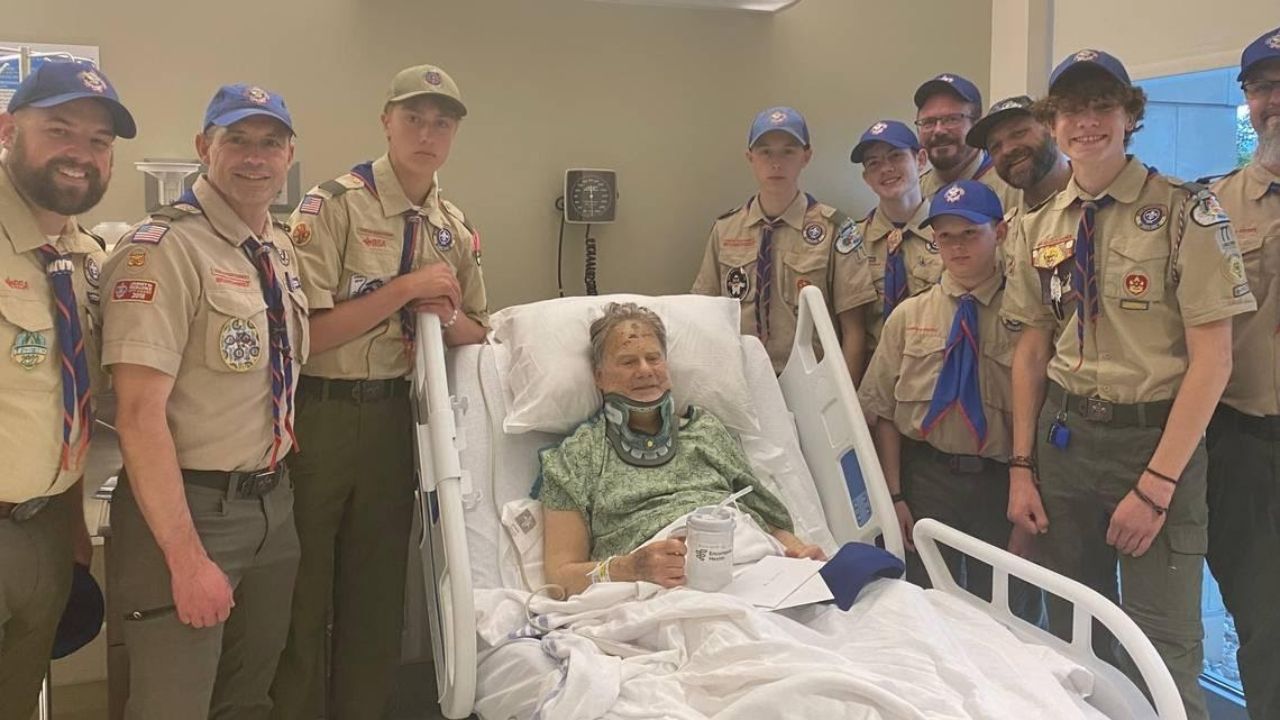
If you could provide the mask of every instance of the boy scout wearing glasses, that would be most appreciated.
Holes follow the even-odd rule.
[[[982,94],[970,80],[953,73],[943,73],[921,84],[913,96],[917,112],[916,124],[921,145],[926,149],[931,166],[921,177],[921,188],[925,198],[932,198],[942,186],[960,179],[978,180],[992,189],[1006,209],[1017,206],[1017,192],[999,177],[987,152],[966,145],[965,138],[983,111]]]
[[[293,156],[292,121],[281,97],[257,87],[231,84],[218,90],[205,113],[204,131],[196,137],[197,151],[209,170],[174,205],[162,208],[124,237],[103,267],[103,364],[111,370],[118,398],[117,424],[125,465],[112,504],[114,604],[124,611],[123,634],[129,658],[129,695],[125,713],[129,719],[266,718],[270,708],[269,687],[286,636],[290,594],[299,556],[285,456],[293,445],[293,390],[308,348],[306,306],[288,233],[270,219],[269,206],[284,183]]]
[[[759,336],[772,361],[775,372],[782,372],[790,355],[796,329],[799,291],[813,284],[822,289],[833,319],[841,333],[843,354],[856,382],[866,361],[864,313],[856,310],[876,299],[869,268],[860,248],[855,222],[837,209],[821,203],[799,189],[799,177],[812,156],[807,125],[802,115],[791,107],[772,107],[757,114],[750,129],[746,157],[760,189],[746,204],[721,216],[713,226],[701,267],[691,292],[740,300],[742,333]]]
[[[488,320],[478,237],[457,207],[442,198],[435,174],[445,162],[466,109],[454,80],[437,66],[423,65],[402,70],[393,79],[382,119],[388,142],[387,153],[309,191],[291,218],[306,293],[312,309],[313,354],[300,381],[298,431],[301,448],[291,459],[296,492],[295,509],[303,556],[296,586],[289,639],[272,692],[275,718],[381,718],[387,705],[400,656],[407,561],[414,492],[413,431],[408,382],[417,312],[432,312],[440,316],[447,345],[482,342]],[[333,626],[326,693],[325,663],[330,612]]]
[[[0,483],[0,715],[26,719],[34,714],[43,676],[47,673],[56,631],[71,589],[73,562],[88,565],[92,552],[82,510],[82,479],[93,420],[90,392],[100,388],[98,335],[92,329],[99,316],[100,265],[105,258],[100,241],[81,229],[74,216],[95,206],[108,185],[115,137],[134,138],[137,126],[105,76],[87,62],[46,62],[23,79],[0,118],[0,141],[6,152],[0,167],[0,286],[0,342],[10,357],[0,363],[0,451],[7,467]]]
[[[1086,49],[1066,58],[1051,74],[1049,96],[1037,104],[1037,115],[1053,127],[1058,144],[1072,160],[1074,174],[1067,188],[1025,216],[1009,245],[1010,272],[1002,317],[1024,326],[1013,365],[1014,425],[1009,518],[1030,532],[1042,533],[1039,544],[1046,565],[1115,599],[1117,553],[1120,561],[1121,605],[1150,638],[1174,676],[1190,718],[1207,717],[1198,680],[1202,667],[1200,592],[1207,533],[1203,432],[1230,371],[1231,317],[1255,309],[1229,220],[1211,192],[1156,173],[1125,152],[1125,145],[1141,119],[1145,96],[1132,86],[1122,63],[1106,53]],[[1070,611],[1051,597],[1050,625],[1061,634],[1069,631]],[[1135,675],[1128,658],[1116,658],[1117,665]]]
[[[1251,162],[1211,186],[1233,223],[1248,283],[1260,306],[1257,312],[1233,318],[1233,372],[1207,433],[1208,456],[1209,566],[1220,585],[1227,609],[1232,613],[1239,640],[1237,657],[1250,717],[1257,720],[1280,717],[1280,613],[1276,613],[1276,600],[1280,595],[1280,401],[1280,376],[1277,372],[1277,329],[1280,323],[1280,63],[1280,27],[1263,34],[1243,51],[1239,76],[1259,143]]]

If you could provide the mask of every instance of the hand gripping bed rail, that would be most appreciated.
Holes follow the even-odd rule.
[[[900,558],[905,558],[903,542],[890,495],[880,467],[867,422],[860,408],[839,341],[820,290],[812,284],[800,291],[797,328],[790,358],[779,380],[798,432],[801,448],[814,479],[828,525],[838,544],[854,541],[874,543],[878,537],[883,538],[883,546]],[[824,356],[819,362],[814,349],[815,336]]]
[[[455,419],[455,402],[449,391],[445,359],[445,348],[440,321],[433,313],[420,313],[417,320],[417,343],[412,377],[417,479],[418,483],[417,506],[423,528],[419,543],[441,714],[448,718],[466,718],[472,711],[476,688],[476,623],[470,561],[464,525],[464,474],[461,467]]]
[[[993,616],[1023,640],[1047,646],[1074,660],[1102,678],[1089,702],[1113,720],[1159,719],[1164,720],[1186,720],[1187,716],[1176,686],[1163,661],[1148,638],[1122,609],[1091,588],[932,519],[923,519],[915,523],[913,533],[914,543],[935,589],[953,595]],[[1069,643],[1013,614],[1008,604],[1010,575],[1059,596],[1073,605],[1072,639]],[[961,588],[953,578],[940,552],[939,545],[952,548],[993,567],[993,600],[987,601]],[[1141,675],[1151,695],[1154,708],[1133,682],[1115,667],[1097,657],[1092,647],[1093,620],[1098,621],[1119,641]]]

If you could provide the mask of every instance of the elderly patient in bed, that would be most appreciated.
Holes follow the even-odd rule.
[[[685,545],[683,539],[669,538],[641,544],[695,508],[718,503],[734,492],[749,486],[753,489],[740,502],[742,509],[785,548],[787,556],[825,559],[820,548],[802,541],[792,533],[793,524],[785,505],[757,481],[740,446],[718,418],[695,406],[679,417],[675,412],[666,360],[666,330],[659,316],[635,303],[612,303],[590,329],[594,380],[603,397],[602,409],[558,446],[541,452],[540,496],[545,516],[544,562],[547,580],[564,588],[568,596],[582,592],[594,581],[646,581],[670,588],[685,583]]]

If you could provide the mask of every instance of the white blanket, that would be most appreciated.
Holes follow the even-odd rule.
[[[731,597],[682,589],[665,591],[646,583],[613,583],[596,586],[564,603],[535,596],[529,604],[539,628],[527,622],[524,593],[512,590],[476,591],[480,638],[489,658],[522,655],[523,675],[513,677],[516,663],[500,663],[502,678],[483,676],[476,711],[483,717],[531,717],[555,720],[598,718],[746,719],[791,718],[1026,720],[1032,718],[1063,720],[1104,717],[1083,701],[1092,691],[1093,675],[1049,648],[1024,643],[990,617],[952,597],[895,580],[879,580],[868,586],[848,613],[829,606],[807,607],[791,613],[765,613]],[[527,661],[535,642],[549,663]]]

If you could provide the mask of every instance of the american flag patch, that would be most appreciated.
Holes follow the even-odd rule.
[[[312,194],[307,194],[304,198],[299,206],[299,212],[305,214],[314,215],[318,215],[325,199],[320,196]]]
[[[131,239],[131,243],[158,244],[169,229],[168,225],[145,224],[139,227],[134,233]]]

